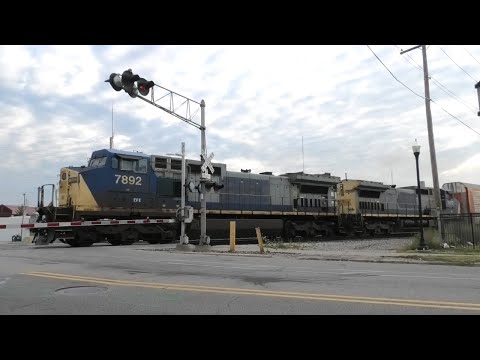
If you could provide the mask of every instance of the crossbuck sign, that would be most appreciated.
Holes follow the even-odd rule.
[[[203,173],[207,173],[206,169],[208,168],[212,174],[214,173],[214,169],[211,163],[212,158],[214,157],[214,153],[212,152],[209,156],[205,158],[205,157],[202,153],[201,157],[203,161],[203,163],[201,169]]]

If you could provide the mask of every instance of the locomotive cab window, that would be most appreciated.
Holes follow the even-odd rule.
[[[142,173],[146,173],[147,171],[147,159],[139,159],[141,160],[137,160],[135,164],[136,168],[134,170],[135,172]]]
[[[117,168],[121,170],[127,171],[131,171],[137,173],[146,173],[147,171],[147,159],[133,159],[121,157],[117,157],[119,158],[113,158],[112,161],[112,168],[116,169]]]
[[[90,159],[89,165],[87,166],[92,167],[101,167],[105,166],[107,159],[107,157],[105,156],[103,157],[102,157]]]
[[[181,160],[171,159],[171,170],[181,170],[182,168],[182,164]]]

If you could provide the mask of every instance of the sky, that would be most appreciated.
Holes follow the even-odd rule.
[[[296,45],[292,46],[244,45],[221,46],[217,45],[121,46],[93,45],[54,45],[44,46],[9,45],[0,47],[0,148],[3,158],[0,162],[0,204],[21,205],[24,193],[27,205],[36,206],[38,185],[58,182],[60,168],[71,165],[85,165],[93,151],[109,147],[113,119],[114,145],[116,149],[141,151],[151,155],[178,154],[184,141],[188,158],[200,159],[200,131],[195,127],[139,99],[133,99],[123,91],[117,92],[105,81],[111,73],[121,73],[127,69],[163,87],[199,102],[205,100],[207,154],[214,153],[213,162],[227,163],[227,170],[251,169],[252,173],[270,171],[277,175],[288,172],[329,173],[342,178],[370,180],[401,186],[416,185],[415,159],[411,147],[416,139],[421,148],[419,163],[421,180],[428,186],[433,185],[425,103],[422,51],[417,49],[401,55],[399,51],[408,49],[415,45]],[[479,102],[475,85],[480,79],[480,45],[429,45],[427,51],[434,141],[440,186],[446,182],[459,181],[480,184],[480,131]],[[185,105],[176,97],[174,101],[180,114],[185,115]],[[168,108],[170,98],[166,97],[158,103]],[[200,124],[200,111],[192,120]],[[158,89],[155,98],[165,95]]]

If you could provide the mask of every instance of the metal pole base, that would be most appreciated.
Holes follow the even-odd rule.
[[[209,245],[210,243],[210,237],[208,236],[204,236],[206,237],[200,237],[200,241],[199,244],[205,245]]]
[[[210,237],[208,236],[204,236],[206,237],[200,238],[199,245],[196,246],[195,249],[196,252],[207,252],[211,251],[210,241]]]
[[[180,236],[180,244],[187,244],[189,243],[189,239],[187,235],[182,235],[184,236]]]

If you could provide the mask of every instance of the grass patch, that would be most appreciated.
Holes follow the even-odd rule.
[[[438,235],[438,230],[431,228],[424,228],[424,238],[425,242],[429,249],[436,250],[443,249],[443,244],[441,244],[440,239]],[[402,251],[415,250],[419,247],[420,243],[420,234],[416,234],[410,243],[405,246],[405,247],[401,249]]]
[[[438,234],[438,230],[432,228],[428,228],[424,230],[424,238],[425,242],[428,247],[429,252],[433,251],[438,252],[444,254],[466,254],[464,255],[473,254],[480,254],[480,249],[477,247],[475,250],[471,245],[455,244],[449,243],[449,245],[454,245],[454,247],[450,247],[446,249],[442,245],[446,242],[441,240]],[[399,250],[400,252],[405,251],[415,251],[419,248],[420,240],[420,235],[416,234],[410,243],[405,246]]]
[[[421,254],[420,253],[403,256],[401,257],[408,259],[429,261],[445,263],[453,265],[466,265],[464,266],[480,264],[480,249],[474,249],[470,246],[466,247],[462,245],[457,245],[453,249],[452,247],[445,249],[436,229],[429,228],[424,230],[424,236],[425,242],[429,249]],[[418,233],[408,245],[407,245],[400,251],[411,252],[416,252],[419,246],[420,240],[420,236]]]
[[[472,247],[467,248],[461,247],[457,247],[455,248],[443,249],[439,250],[439,253],[446,254],[465,255],[479,255],[480,257],[480,249],[476,248],[477,249],[473,249]]]

